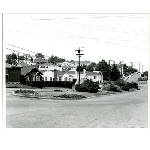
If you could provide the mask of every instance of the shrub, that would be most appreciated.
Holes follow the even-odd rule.
[[[45,81],[45,86],[48,87],[59,87],[72,88],[73,82],[69,81]]]
[[[113,84],[110,85],[110,90],[116,92],[121,92],[121,88],[117,85]]]
[[[76,90],[80,92],[84,92],[97,93],[98,91],[99,86],[98,83],[96,83],[91,80],[87,80],[89,79],[86,80],[82,83],[81,84],[77,84],[75,87]]]
[[[73,79],[73,83],[76,83],[77,79]]]
[[[127,82],[123,87],[122,85],[122,90],[127,91],[129,91],[130,88],[130,84]]]
[[[112,81],[111,85],[110,83],[105,84],[102,89],[104,90],[116,92],[121,92],[121,88],[117,85],[115,85]]]
[[[130,88],[133,88],[138,89],[138,84],[135,82],[131,82],[130,84]]]

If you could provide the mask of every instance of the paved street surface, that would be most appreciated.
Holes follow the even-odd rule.
[[[142,77],[141,76],[141,73],[135,73],[131,75],[129,75],[129,78],[125,81],[130,82],[138,82],[138,78]]]
[[[83,100],[73,100],[69,101],[65,100],[36,99],[26,98],[22,98],[14,96],[10,93],[17,89],[8,88],[6,91],[6,127],[9,128],[147,128],[148,126],[148,85],[144,83],[144,87],[140,90],[133,92],[116,95],[104,96],[98,98],[94,98]]]

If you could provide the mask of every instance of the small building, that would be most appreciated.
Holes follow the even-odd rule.
[[[42,58],[35,58],[34,61],[34,63],[39,64],[43,64],[48,62],[48,59]]]
[[[23,67],[15,65],[6,64],[6,82],[11,83],[20,83],[21,81],[21,68]]]

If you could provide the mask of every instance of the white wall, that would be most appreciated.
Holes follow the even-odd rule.
[[[44,67],[44,65],[40,66],[40,64],[38,69],[41,70],[54,70],[54,69],[62,71],[62,67],[54,66],[49,66],[45,65]],[[41,67],[42,67],[42,68],[41,69]]]
[[[47,77],[47,81],[50,81],[50,77],[52,77],[52,82],[54,77],[54,72],[51,71],[47,71],[43,73],[42,77],[44,77],[44,82],[45,80],[46,82],[45,77]]]

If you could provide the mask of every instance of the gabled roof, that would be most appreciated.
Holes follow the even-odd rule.
[[[39,76],[39,74],[42,75],[44,75],[37,69],[39,68],[34,68],[30,70],[25,76],[38,74]]]
[[[23,68],[21,68],[21,75],[25,75],[24,76],[28,73],[34,68],[38,68],[38,65],[33,65],[31,66],[23,66]]]

